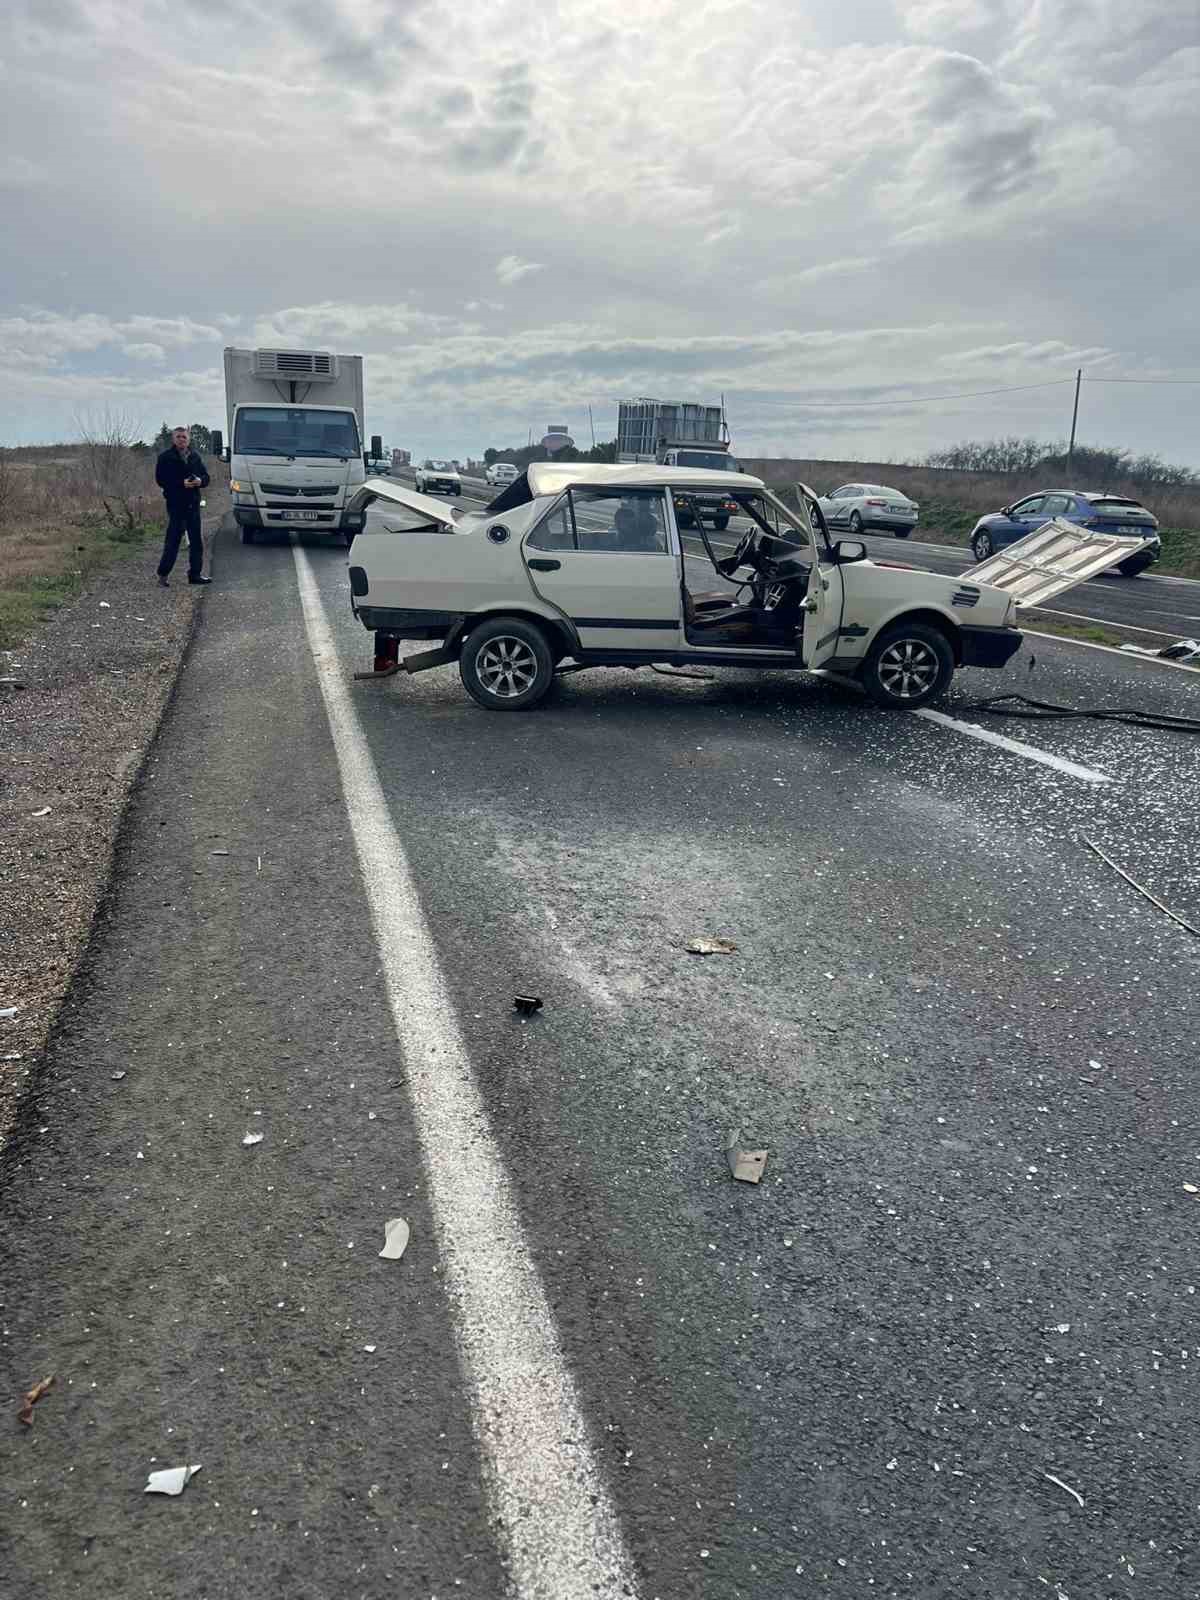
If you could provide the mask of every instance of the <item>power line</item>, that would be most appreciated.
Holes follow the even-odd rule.
[[[1182,379],[1134,378],[1098,377],[1100,378],[1084,378],[1084,383],[1120,383],[1166,385],[1191,385],[1200,384],[1200,378]]]
[[[934,403],[1049,388],[1074,383],[1074,377],[1040,383],[945,395],[914,397],[896,397],[886,400],[852,402],[787,400],[779,401],[751,398],[743,402],[751,406],[783,407],[794,406],[810,409],[846,408],[851,409],[906,406],[913,404]],[[753,391],[732,391],[742,395],[753,396]]]

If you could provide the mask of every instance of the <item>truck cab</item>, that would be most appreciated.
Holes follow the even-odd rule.
[[[338,536],[348,545],[362,525],[362,515],[350,504],[364,480],[362,357],[315,351],[243,350],[228,348],[224,351],[230,468],[234,516],[246,545],[267,533],[286,534],[295,528]]]
[[[740,472],[744,470],[724,444],[699,444],[664,444],[657,452],[656,463],[665,467],[733,472]],[[694,527],[697,512],[702,520],[722,532],[728,527],[730,518],[738,514],[737,505],[728,495],[700,495],[683,498],[676,496],[675,513],[678,526],[684,529]]]

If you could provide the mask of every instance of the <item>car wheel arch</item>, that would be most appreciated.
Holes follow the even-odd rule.
[[[464,617],[447,640],[447,648],[460,648],[473,629],[483,623],[505,617],[511,617],[536,626],[543,631],[556,658],[573,654],[581,647],[564,619],[554,617],[531,606],[518,603],[497,603],[471,613]]]
[[[963,664],[963,641],[960,627],[956,620],[936,608],[927,606],[902,608],[881,622],[871,634],[870,646],[885,633],[905,624],[917,624],[936,628],[944,634],[952,651],[956,668]]]

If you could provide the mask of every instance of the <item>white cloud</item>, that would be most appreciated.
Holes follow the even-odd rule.
[[[510,254],[503,257],[497,262],[495,270],[497,278],[505,285],[510,285],[531,274],[544,270],[543,263],[524,261],[516,254]]]
[[[363,351],[374,427],[449,454],[610,403],[629,385],[698,398],[742,385],[737,424],[785,442],[818,417],[830,446],[844,434],[882,454],[918,450],[986,424],[1023,433],[1041,422],[1037,393],[966,409],[866,409],[866,399],[1036,380],[1082,364],[1194,373],[1200,362],[1190,290],[1200,226],[1186,203],[1197,130],[1195,8],[1164,0],[877,0],[858,8],[833,0],[661,0],[651,24],[625,0],[600,11],[572,0],[290,0],[225,0],[176,12],[164,29],[158,0],[10,0],[1,77],[7,129],[0,184],[18,184],[23,225],[6,236],[0,360],[17,378],[0,400],[3,431],[62,432],[65,396],[146,394],[153,410],[220,417],[220,346],[258,342]],[[1172,455],[1195,454],[1194,436],[1176,393],[1112,388],[1088,407],[1089,429]],[[814,394],[863,406],[821,413],[774,402]],[[78,161],[77,126],[88,128],[87,163]],[[536,274],[534,295],[512,288]]]
[[[162,363],[165,359],[165,351],[161,344],[149,342],[129,344],[122,347],[123,354],[133,360],[155,363]]]

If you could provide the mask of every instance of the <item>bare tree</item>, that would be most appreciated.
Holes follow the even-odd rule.
[[[0,530],[4,527],[12,514],[16,495],[16,475],[13,469],[9,453],[5,448],[0,447]]]
[[[133,447],[140,437],[140,428],[124,413],[106,410],[99,419],[76,418],[82,442],[82,465],[87,487],[102,508],[111,525],[125,533],[135,532],[146,521],[147,501],[145,471],[140,455]]]

